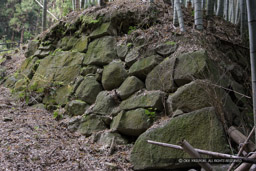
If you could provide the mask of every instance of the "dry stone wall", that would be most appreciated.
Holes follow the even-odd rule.
[[[240,111],[234,101],[225,91],[211,85],[214,83],[221,83],[221,86],[228,87],[235,85],[239,88],[239,84],[228,84],[237,82],[231,77],[221,78],[222,70],[209,57],[207,51],[203,50],[176,55],[172,55],[177,49],[177,44],[160,43],[155,49],[145,50],[146,43],[142,37],[136,47],[129,44],[117,44],[117,35],[123,32],[117,24],[117,17],[109,21],[108,16],[97,19],[85,15],[70,23],[60,22],[53,27],[48,33],[30,42],[26,53],[27,57],[20,69],[18,74],[10,76],[5,82],[6,86],[11,87],[18,92],[37,93],[36,99],[29,101],[31,105],[35,103],[43,103],[50,108],[56,106],[65,107],[65,114],[72,118],[65,120],[65,125],[72,131],[77,131],[87,136],[97,135],[100,143],[106,140],[109,145],[108,135],[116,138],[122,143],[128,142],[123,136],[131,136],[138,137],[131,154],[131,160],[136,170],[159,169],[188,167],[184,165],[174,165],[170,164],[172,158],[185,157],[185,154],[173,150],[169,151],[163,148],[150,145],[145,142],[148,139],[177,144],[183,137],[197,148],[224,152],[229,152],[223,126],[233,124],[239,117]],[[157,127],[150,128],[154,121],[162,116],[175,117],[169,121],[164,123]],[[116,133],[101,134],[96,132],[108,129]],[[124,18],[124,14],[116,13]]]

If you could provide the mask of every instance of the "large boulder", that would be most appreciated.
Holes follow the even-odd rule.
[[[130,136],[138,136],[147,130],[152,124],[152,120],[150,120],[150,116],[148,116],[143,108],[139,108],[139,109],[132,110],[125,112],[121,112],[115,117],[114,118],[111,124],[111,129],[116,130],[122,134]]]
[[[85,65],[95,65],[102,66],[107,64],[111,62],[112,60],[117,58],[116,51],[116,39],[113,37],[109,36],[105,36],[105,37],[100,38],[93,41],[89,44],[88,49],[85,56],[83,63]]]
[[[117,90],[117,92],[121,99],[123,100],[127,98],[133,94],[134,93],[143,88],[144,88],[144,83],[140,80],[134,76],[131,76],[127,78]]]
[[[84,76],[88,75],[89,74],[93,75],[94,74],[98,73],[97,72],[98,67],[92,65],[88,65],[90,66],[83,67],[81,70],[80,74]]]
[[[73,100],[71,101],[65,106],[67,114],[70,116],[75,116],[84,114],[84,113],[89,106],[86,102],[79,100]]]
[[[204,80],[195,80],[190,83],[183,86],[177,89],[177,91],[169,95],[167,102],[168,113],[171,114],[178,109],[186,113],[206,107],[214,106],[217,110],[218,108],[218,113],[224,117],[226,121],[222,120],[224,122],[228,121],[231,125],[233,123],[232,122],[235,117],[240,115],[239,109],[238,108],[233,102],[228,94],[224,90],[214,87],[214,86],[210,81]]]
[[[105,90],[111,90],[115,88],[118,88],[126,78],[127,76],[128,75],[126,70],[125,69],[124,64],[123,64],[120,62],[113,62],[106,66],[105,66],[103,71],[102,78],[102,84]]]
[[[116,30],[111,22],[106,22],[108,23],[103,23],[100,27],[96,28],[90,35],[90,37],[89,35],[90,39],[100,38],[101,37],[109,35],[117,35],[117,31]]]
[[[174,57],[170,58],[167,58],[154,68],[147,76],[145,83],[148,90],[161,90],[167,92],[172,92],[176,90],[176,87],[173,80],[174,75],[174,69],[176,61],[176,58]]]
[[[141,91],[135,94],[129,98],[121,102],[120,107],[121,110],[130,110],[140,108],[155,108],[160,111],[161,111],[163,110],[165,95],[166,94],[158,90],[156,91]]]
[[[88,40],[88,36],[84,35],[83,34],[79,40],[78,38],[78,41],[76,43],[73,48],[74,51],[82,52],[86,52],[86,51],[88,47],[89,41]]]
[[[102,91],[102,87],[99,82],[97,82],[95,77],[91,76],[86,76],[82,82],[80,84],[76,90],[75,94],[76,98],[84,101],[89,104],[93,104],[95,101],[98,94]]]
[[[51,86],[54,82],[58,82],[59,84],[66,85],[75,80],[75,78],[79,75],[83,58],[84,58],[84,54],[76,52],[57,51],[51,55],[50,55],[43,59],[41,61],[38,68],[35,73],[29,85],[33,87],[33,89],[41,88],[45,88]]]
[[[103,115],[110,115],[114,114],[119,110],[118,107],[119,103],[120,103],[117,98],[117,94],[113,91],[103,91],[98,94],[98,95],[95,102],[95,105],[93,106],[92,113]],[[90,112],[89,110],[88,112]]]
[[[177,62],[175,66],[174,75],[174,82],[179,86],[181,86],[192,81],[192,80],[200,78],[203,79],[208,78],[210,73],[213,75],[218,75],[217,72],[217,68],[214,67],[212,62],[209,58],[205,50],[201,50],[199,51],[191,52],[183,54],[177,57]]]
[[[174,93],[170,94],[167,100],[168,108],[168,113],[171,114],[178,109],[186,113],[189,112],[206,107],[209,107],[214,105],[210,99],[214,99],[212,98],[214,97],[210,98],[212,94],[212,96],[214,96],[213,87],[205,80],[196,80],[179,88]]]
[[[182,168],[191,167],[191,165],[195,165],[195,163],[182,163],[174,162],[173,158],[174,159],[185,158],[189,158],[189,155],[184,152],[180,150],[163,147],[147,143],[147,140],[151,140],[161,142],[173,144],[177,144],[184,139],[188,141],[193,147],[206,150],[217,152],[226,153],[230,152],[228,143],[227,142],[224,130],[221,123],[216,115],[214,108],[210,107],[211,108],[205,108],[173,118],[172,119],[161,124],[158,127],[150,129],[141,135],[140,135],[135,144],[132,150],[131,155],[131,161],[134,166],[134,170],[155,170],[168,169],[170,170],[178,168]]]
[[[23,62],[20,67],[19,72],[20,70],[20,73],[18,77],[19,78],[23,78],[25,77],[27,79],[31,79],[33,76],[40,62],[40,60],[36,57],[30,57],[25,60]]]
[[[128,141],[118,133],[115,133],[106,131],[104,132],[99,132],[94,135],[94,141],[98,142],[96,143],[98,144],[105,147],[106,148],[111,146],[113,139],[115,140],[115,144],[118,145],[124,145],[128,143]]]
[[[129,51],[125,58],[125,61],[128,66],[130,66],[138,60],[140,54],[139,51],[139,47],[135,48],[134,48]]]
[[[107,127],[104,122],[104,121],[101,116],[95,115],[85,115],[82,119],[80,124],[78,128],[78,132],[86,136],[89,136],[94,133],[100,131],[107,129]]]
[[[120,45],[118,46],[117,47],[117,55],[120,59],[124,60],[126,55],[128,52],[129,48],[125,45]]]
[[[174,42],[167,42],[162,44],[161,44],[157,46],[155,50],[157,54],[161,55],[162,56],[168,56],[175,52],[175,51],[177,48],[177,44]]]
[[[25,52],[25,57],[27,57],[27,58],[33,55],[36,51],[38,47],[40,42],[36,40],[31,40],[30,42],[29,40],[28,46]]]
[[[130,68],[129,71],[129,75],[133,75],[143,80],[145,80],[146,77],[149,72],[157,65],[162,61],[162,57],[161,57],[157,55],[154,55],[152,56],[140,59],[133,64]]]

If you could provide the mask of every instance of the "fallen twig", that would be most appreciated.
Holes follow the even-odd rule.
[[[229,154],[227,154],[215,152],[199,149],[194,149],[198,152],[202,154],[204,154],[220,158],[222,157],[223,158],[228,158],[241,160],[243,162],[256,164],[256,160],[252,158],[241,157]],[[176,145],[165,143],[158,142],[150,140],[147,140],[148,143],[157,145],[167,147],[176,149],[180,150],[184,150],[183,149],[181,146],[177,145]],[[256,153],[255,156],[256,158]]]
[[[201,158],[200,154],[185,140],[184,140],[180,143],[181,145],[181,146],[185,152],[186,152],[193,158]],[[198,162],[199,165],[207,171],[212,171],[214,170],[210,164],[206,162],[204,163],[202,163]]]

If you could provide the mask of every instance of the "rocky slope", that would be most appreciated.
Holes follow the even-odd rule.
[[[195,147],[218,152],[229,153],[234,150],[228,137],[226,131],[232,125],[242,128],[245,133],[249,130],[251,121],[250,111],[251,112],[249,79],[248,74],[249,70],[248,49],[238,43],[239,39],[233,26],[215,17],[215,29],[198,32],[193,29],[193,16],[185,10],[187,33],[181,33],[171,24],[172,18],[171,7],[163,3],[151,4],[140,2],[127,2],[121,3],[117,1],[108,5],[104,8],[94,7],[77,14],[71,14],[48,30],[29,43],[25,60],[17,72],[7,77],[4,81],[4,85],[10,88],[30,105],[42,103],[49,109],[54,110],[54,116],[71,131],[75,131],[87,137],[91,136],[94,142],[104,145],[110,148],[112,144],[120,145],[130,143],[136,140],[131,153],[131,162],[136,170],[148,170],[185,168],[198,167],[194,164],[174,163],[173,158],[189,157],[184,153],[179,151],[151,145],[145,141],[149,139],[167,143],[176,144],[184,138]],[[104,130],[109,130],[109,134],[105,135]]]

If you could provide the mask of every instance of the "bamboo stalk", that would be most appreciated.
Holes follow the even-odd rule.
[[[204,154],[220,158],[227,158],[236,159],[240,160],[244,162],[256,164],[256,160],[252,158],[248,158],[236,156],[234,155],[221,153],[209,151],[195,148],[195,150],[201,154]],[[148,143],[157,145],[165,147],[174,148],[174,149],[183,150],[182,146],[176,145],[165,143],[158,142],[150,140],[147,140]]]
[[[181,146],[185,152],[186,152],[193,158],[201,158],[200,154],[185,140],[184,139],[181,143]],[[207,171],[212,171],[214,170],[210,164],[206,162],[207,163],[202,163],[198,162],[199,165]]]
[[[239,150],[238,154],[236,155],[239,156],[241,155],[243,150],[245,147],[245,146],[253,134],[253,133],[255,129],[255,127],[253,127],[253,128],[246,139],[243,144]],[[231,170],[235,164],[234,162],[233,162],[228,169],[228,171],[232,171]]]

